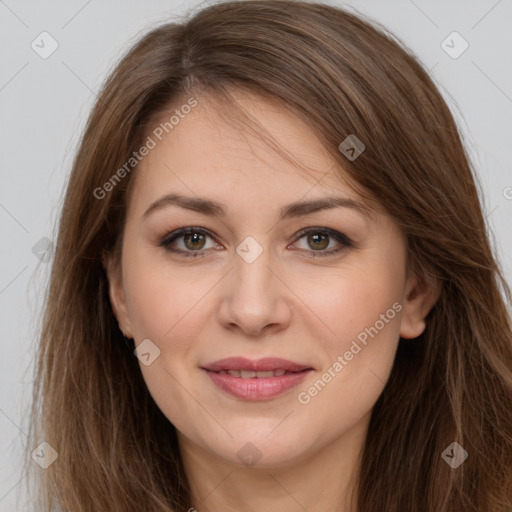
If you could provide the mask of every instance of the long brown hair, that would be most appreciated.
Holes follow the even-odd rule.
[[[442,285],[439,299],[429,314],[425,331],[417,340],[400,340],[392,373],[373,410],[363,456],[357,502],[361,512],[508,512],[512,507],[512,328],[506,301],[512,294],[493,255],[478,193],[478,182],[454,119],[430,76],[403,43],[380,25],[339,8],[317,3],[282,0],[252,0],[219,3],[200,10],[181,23],[166,23],[146,34],[124,57],[104,84],[82,137],[66,191],[41,329],[27,456],[43,440],[56,450],[59,458],[45,470],[29,461],[39,504],[39,510],[139,512],[145,510],[186,512],[191,506],[190,491],[180,457],[175,430],[153,401],[141,376],[137,358],[125,344],[110,305],[102,255],[112,251],[119,258],[127,199],[136,166],[100,199],[93,192],[109,181],[139,147],[156,115],[178,100],[208,92],[227,99],[233,86],[278,99],[310,125],[362,195],[375,200],[406,234],[409,267],[422,279],[435,278]],[[352,133],[367,146],[358,158],[350,162],[337,148]],[[468,452],[468,458],[454,470],[441,455],[455,441]]]

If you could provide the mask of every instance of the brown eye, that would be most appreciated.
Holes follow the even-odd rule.
[[[208,237],[213,240],[213,236],[207,231],[201,228],[188,227],[186,228],[181,228],[171,233],[162,239],[162,241],[158,244],[170,252],[192,257],[204,256],[208,248],[206,245]],[[178,244],[178,248],[174,246]]]
[[[325,257],[333,255],[354,246],[353,242],[345,235],[337,231],[326,228],[310,228],[301,231],[298,235],[297,241],[305,237],[307,247],[303,250],[308,256],[315,257]],[[338,246],[330,249],[327,249],[331,241],[337,242]]]
[[[183,236],[184,245],[191,250],[199,250],[203,248],[205,240],[205,235],[201,233],[196,232],[190,233]]]
[[[316,233],[314,234],[309,234],[307,237],[308,244],[315,250],[323,250],[327,248],[329,244],[329,235],[322,233],[320,234]]]

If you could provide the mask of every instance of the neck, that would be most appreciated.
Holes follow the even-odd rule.
[[[242,509],[248,512],[279,512],[283,510],[302,512],[357,512],[357,487],[362,451],[366,436],[369,419],[369,415],[341,437],[327,444],[323,444],[320,450],[314,449],[309,453],[303,453],[284,463],[261,467],[257,464],[251,467],[233,463],[210,452],[203,449],[178,432],[180,450],[191,491],[191,512],[238,512]]]

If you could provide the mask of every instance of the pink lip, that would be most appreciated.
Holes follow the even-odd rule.
[[[264,358],[257,360],[252,360],[241,357],[228,357],[203,366],[202,368],[208,370],[215,372],[222,370],[242,370],[265,371],[281,369],[292,372],[300,372],[307,369],[312,369],[310,366],[304,365],[280,358],[270,357]]]
[[[279,358],[265,358],[253,361],[239,357],[220,360],[202,367],[217,387],[235,397],[246,400],[264,400],[273,398],[297,386],[313,369],[310,367]],[[215,373],[221,370],[244,370],[263,371],[276,370],[283,369],[287,371],[284,375],[266,378],[245,378],[237,377],[227,374]]]

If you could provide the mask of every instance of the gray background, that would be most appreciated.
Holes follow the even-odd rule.
[[[52,0],[47,2],[0,0],[0,36],[1,40],[0,91],[1,126],[0,139],[0,227],[2,238],[0,277],[0,310],[2,332],[0,366],[0,511],[29,510],[29,506],[17,501],[21,479],[20,450],[26,438],[28,402],[32,383],[31,373],[40,315],[42,291],[47,282],[52,252],[42,259],[33,252],[33,246],[45,248],[41,238],[55,239],[55,225],[76,144],[100,85],[123,51],[144,32],[162,22],[178,17],[199,3],[155,0],[149,1]],[[462,130],[482,185],[485,209],[496,252],[510,283],[512,275],[512,232],[510,225],[512,210],[511,120],[512,108],[512,0],[449,1],[403,0],[384,1],[362,0],[342,3],[334,1],[328,3],[353,8],[386,26],[400,38],[416,53],[440,88]],[[44,30],[58,42],[58,49],[46,59],[41,58],[30,46]],[[455,30],[469,43],[468,49],[457,58],[450,57],[440,45]],[[454,52],[461,48],[460,41],[447,39]]]

